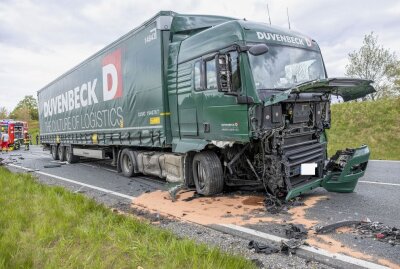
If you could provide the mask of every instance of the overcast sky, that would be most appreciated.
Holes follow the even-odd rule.
[[[318,42],[321,48],[329,76],[343,76],[348,53],[361,47],[364,35],[373,31],[378,34],[380,43],[400,55],[400,0],[360,1],[338,0],[325,1],[321,0],[248,0],[244,1],[230,0],[175,1],[169,0],[147,1],[123,0],[38,0],[34,1],[22,0],[0,0],[0,105],[10,110],[26,95],[36,95],[36,91],[63,73],[155,14],[161,10],[172,10],[179,13],[194,14],[209,14],[230,16],[250,20],[268,22],[266,5],[268,1],[272,24],[287,27],[286,7],[288,7],[292,29],[296,30],[312,37]]]

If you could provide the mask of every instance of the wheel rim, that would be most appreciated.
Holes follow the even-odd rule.
[[[133,165],[131,160],[128,155],[124,155],[123,158],[123,167],[125,172],[129,172],[131,169]]]

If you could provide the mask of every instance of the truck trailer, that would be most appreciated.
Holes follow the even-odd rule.
[[[195,186],[198,193],[204,195],[218,194],[228,187],[244,187],[256,190],[261,188],[273,195],[289,199],[320,186],[325,187],[328,191],[353,192],[359,178],[364,175],[369,156],[369,149],[366,145],[338,152],[328,160],[326,131],[331,125],[330,105],[332,96],[340,96],[345,101],[360,98],[375,91],[369,80],[342,78],[328,78],[319,46],[312,38],[297,32],[261,23],[221,16],[180,14],[170,11],[161,11],[153,17],[84,61],[38,91],[40,132],[41,143],[51,151],[53,159],[74,163],[83,158],[110,159],[118,171],[128,178],[140,174],[157,176],[171,182],[180,182],[188,186]]]

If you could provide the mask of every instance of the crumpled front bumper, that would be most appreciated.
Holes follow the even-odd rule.
[[[286,196],[286,200],[289,200],[295,197],[318,187],[324,187],[327,191],[334,192],[353,192],[357,184],[359,178],[363,176],[365,173],[370,154],[368,146],[364,145],[359,148],[353,149],[347,149],[342,151],[338,151],[329,161],[326,167],[326,172],[324,177],[295,188],[290,190]]]

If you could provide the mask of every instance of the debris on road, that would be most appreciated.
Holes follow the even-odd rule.
[[[10,155],[6,155],[6,158],[0,158],[0,165],[14,164],[18,164],[18,160],[15,158],[13,158],[18,156],[20,156],[16,154],[12,154]],[[19,159],[22,158],[24,157],[19,157]],[[12,157],[13,155],[14,157]]]
[[[307,238],[307,231],[304,226],[304,225],[299,224],[299,225],[294,224],[290,224],[286,226],[285,231],[286,236],[290,239],[303,239]]]
[[[386,242],[394,246],[395,245],[400,245],[400,229],[399,229],[395,227],[391,227],[379,222],[361,222],[356,228],[358,233],[366,237],[375,238],[380,241],[382,242]]]
[[[272,245],[269,245],[254,241],[255,240],[251,240],[248,245],[249,250],[250,249],[254,249],[256,253],[262,253],[267,254],[278,253],[280,250],[280,248],[278,248],[271,244]]]
[[[268,244],[262,243],[252,240],[250,241],[248,245],[248,249],[254,249],[256,253],[272,254],[275,253],[283,253],[288,255],[291,254],[295,254],[297,249],[302,245],[306,244],[305,243],[302,239],[297,239],[293,238],[288,240],[283,240],[282,239],[281,244],[278,248],[273,244]]]
[[[176,201],[176,197],[178,193],[182,190],[183,190],[184,186],[184,184],[181,184],[177,185],[169,189],[168,192],[170,196],[172,201],[174,202]]]
[[[264,204],[267,211],[268,212],[272,214],[277,214],[283,211],[285,212],[289,210],[290,208],[298,206],[302,206],[305,204],[304,203],[300,201],[300,197],[297,197],[293,199],[288,201],[282,200],[276,196],[274,196],[266,192],[266,196],[264,200]]]
[[[302,245],[306,243],[301,239],[297,239],[293,238],[292,239],[284,241],[281,242],[281,252],[287,254],[287,255],[291,254],[295,254],[297,249]]]
[[[334,231],[339,228],[344,227],[348,227],[353,226],[351,227],[355,228],[355,226],[360,224],[362,222],[360,221],[343,221],[324,226],[319,226],[315,227],[315,230],[317,234],[326,234]]]
[[[314,228],[317,234],[326,234],[334,231],[339,228],[344,227],[351,227],[355,229],[354,232],[359,234],[366,238],[374,238],[382,242],[386,242],[392,245],[400,245],[400,229],[395,227],[391,227],[379,222],[373,222],[367,218],[367,219],[360,221],[344,221],[324,226],[317,226]]]

